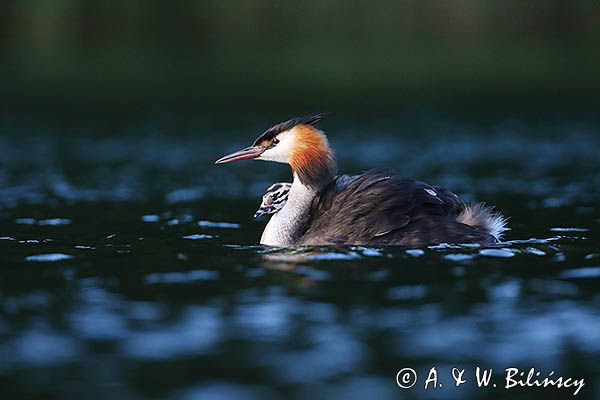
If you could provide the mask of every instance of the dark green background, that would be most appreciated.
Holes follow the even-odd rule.
[[[516,96],[565,102],[574,108],[585,107],[600,93],[600,5],[593,1],[337,1],[144,1],[103,2],[86,0],[24,1],[9,0],[0,5],[0,75],[4,107],[56,113],[118,115],[161,110],[208,112],[216,110],[283,111],[294,114],[298,109],[394,109],[412,101],[499,101],[511,104]]]

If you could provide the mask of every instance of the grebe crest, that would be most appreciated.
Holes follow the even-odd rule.
[[[272,184],[269,188],[268,188],[262,198],[262,202],[259,208],[254,215],[255,218],[268,214],[275,214],[284,206],[288,198],[289,192],[292,185],[291,183],[283,182]]]

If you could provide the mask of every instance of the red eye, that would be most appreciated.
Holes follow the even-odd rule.
[[[268,198],[266,201],[267,206],[272,206],[273,204],[273,202],[272,198]]]

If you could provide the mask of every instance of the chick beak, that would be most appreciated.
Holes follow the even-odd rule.
[[[253,218],[257,218],[262,216],[266,214],[269,214],[272,210],[272,208],[270,207],[261,206],[255,213]]]
[[[252,159],[256,158],[260,156],[264,150],[264,148],[256,146],[251,146],[246,148],[224,156],[217,160],[215,164],[227,163],[232,162],[248,159]]]

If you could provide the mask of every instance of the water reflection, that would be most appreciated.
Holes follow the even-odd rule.
[[[256,245],[263,225],[251,219],[262,190],[277,178],[251,166],[234,172],[220,169],[197,175],[198,167],[222,152],[212,146],[209,155],[195,138],[185,145],[160,136],[138,144],[137,150],[128,150],[133,138],[94,141],[81,136],[67,145],[65,162],[50,141],[42,159],[21,160],[14,155],[26,145],[8,139],[0,176],[0,243],[3,259],[0,293],[0,382],[9,397],[96,397],[249,398],[430,398],[434,394],[420,391],[401,392],[393,383],[396,372],[407,365],[421,372],[435,365],[439,368],[482,366],[502,370],[510,366],[534,367],[587,378],[586,396],[592,397],[600,379],[599,305],[600,200],[597,152],[599,139],[584,135],[585,142],[559,137],[561,150],[532,137],[512,135],[490,141],[466,138],[431,144],[429,152],[417,151],[417,143],[399,143],[391,137],[376,143],[362,140],[333,144],[350,157],[361,145],[372,149],[378,164],[403,159],[402,173],[445,184],[468,197],[492,200],[511,217],[507,241],[491,246],[442,245],[415,249],[358,246],[270,249]],[[435,397],[485,398],[499,395],[493,391],[449,388]],[[152,146],[173,146],[179,159],[171,162]],[[531,392],[515,391],[514,397],[531,398]],[[373,165],[352,164],[350,170]],[[572,171],[578,161],[587,167]],[[509,150],[497,155],[499,146]]]

